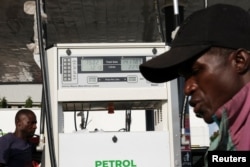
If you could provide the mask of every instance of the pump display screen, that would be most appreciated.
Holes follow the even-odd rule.
[[[139,71],[139,65],[143,63],[143,59],[141,58],[125,58],[121,59],[121,71]]]
[[[101,57],[95,56],[62,56],[60,59],[60,70],[63,86],[72,86],[70,87],[79,86],[83,86],[87,87],[94,86],[112,86],[116,83],[122,86],[124,86],[120,83],[126,84],[130,84],[132,88],[136,86],[130,83],[136,83],[140,82],[141,75],[139,71],[139,65],[146,61],[146,56],[99,56]],[[113,85],[107,84],[108,83],[113,83]],[[136,84],[139,86],[142,86],[140,84]]]
[[[103,71],[103,59],[99,58],[95,58],[97,59],[82,59],[81,62],[81,71],[94,71],[92,72],[96,71],[95,72],[99,71]]]
[[[140,64],[141,64],[146,61],[146,60],[145,56],[129,57],[114,57],[110,56],[98,57],[94,57],[88,56],[82,57],[78,56],[80,57],[70,57],[72,58],[66,57],[62,57],[62,62],[65,62],[65,60],[70,61],[76,62],[74,66],[73,63],[69,64],[67,64],[67,67],[64,65],[63,69],[67,68],[76,68],[79,74],[80,73],[122,73],[139,72],[139,68]]]
[[[133,45],[127,44],[114,47],[108,44],[107,46],[101,46],[101,48],[87,44],[87,47],[77,46],[65,46],[62,44],[63,48],[58,48],[58,56],[57,60],[58,64],[58,79],[60,80],[59,87],[64,89],[73,88],[85,89],[90,88],[106,88],[129,88],[158,87],[158,88],[164,86],[164,84],[152,83],[146,80],[142,75],[139,68],[141,64],[166,51],[165,44],[161,43],[156,45],[140,44]]]

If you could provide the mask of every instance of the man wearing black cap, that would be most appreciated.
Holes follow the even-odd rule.
[[[250,15],[243,9],[231,5],[217,4],[196,12],[187,18],[180,27],[175,38],[172,42],[170,50],[146,62],[140,66],[140,70],[143,76],[149,81],[159,83],[169,81],[180,76],[185,78],[184,92],[190,99],[189,104],[193,107],[195,114],[199,117],[203,118],[205,122],[209,123],[216,122],[219,127],[219,135],[211,144],[209,150],[250,150],[250,51]]]

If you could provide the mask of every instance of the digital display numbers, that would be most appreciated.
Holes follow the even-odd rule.
[[[139,65],[143,63],[143,58],[141,57],[107,57],[97,58],[99,57],[89,58],[90,57],[86,58],[79,59],[80,61],[80,71],[83,72],[108,72],[106,73],[113,72],[132,72],[139,71]]]
[[[84,72],[91,71],[103,71],[103,59],[99,58],[96,58],[92,59],[82,59],[81,62],[81,71],[86,71]]]
[[[125,58],[121,59],[121,71],[139,71],[139,65],[143,63],[143,59],[141,58]]]

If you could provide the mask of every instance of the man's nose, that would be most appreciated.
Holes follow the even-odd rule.
[[[184,94],[188,96],[192,95],[195,90],[196,90],[198,86],[193,77],[189,77],[189,78],[185,80],[184,89]]]
[[[33,128],[32,126],[33,129],[37,129],[37,124],[33,124]]]

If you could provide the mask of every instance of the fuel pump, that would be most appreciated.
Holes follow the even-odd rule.
[[[169,48],[163,43],[105,43],[77,44],[57,44],[47,49],[46,60],[47,65],[50,95],[49,99],[51,103],[51,115],[54,138],[55,157],[56,163],[61,167],[76,166],[103,166],[107,165],[120,166],[141,166],[145,167],[158,166],[181,166],[180,139],[180,128],[179,117],[179,113],[177,89],[177,84],[175,80],[167,83],[152,83],[147,81],[139,72],[139,65],[144,62],[164,52]],[[64,133],[64,112],[79,112],[78,116],[82,117],[81,128],[86,127],[87,114],[86,117],[82,112],[106,111],[111,112],[125,110],[125,131],[109,132],[98,133],[94,132],[80,132]],[[153,111],[154,115],[154,131],[134,132],[130,132],[131,117],[131,113],[137,110]],[[50,154],[45,144],[45,158],[43,164],[50,167]]]

